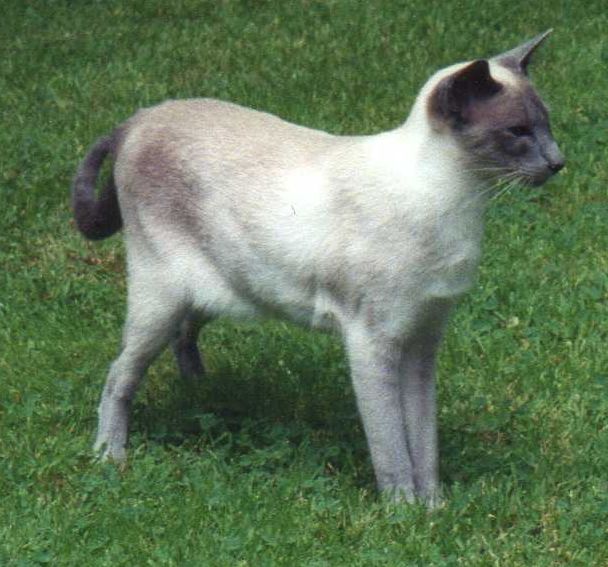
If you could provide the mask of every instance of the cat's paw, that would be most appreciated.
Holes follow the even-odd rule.
[[[443,499],[439,490],[437,490],[425,496],[420,499],[422,503],[426,506],[429,511],[433,511],[445,507],[445,500]]]
[[[388,502],[396,504],[413,504],[417,502],[417,499],[414,490],[410,486],[402,485],[394,485],[396,486],[386,487],[381,490],[381,495],[382,499]]]
[[[402,486],[401,485],[383,489],[381,493],[383,499],[389,502],[397,504],[407,504],[420,505],[425,507],[430,511],[436,510],[443,507],[445,503],[441,495],[441,491],[437,489],[423,493],[414,490],[408,486]]]
[[[127,459],[127,452],[124,445],[107,440],[101,436],[98,436],[93,446],[93,451],[99,462],[112,462],[123,467],[126,463]]]

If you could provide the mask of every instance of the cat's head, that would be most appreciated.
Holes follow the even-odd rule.
[[[464,151],[471,169],[498,178],[515,178],[530,185],[540,185],[564,166],[564,159],[552,135],[547,110],[528,78],[527,67],[532,53],[550,32],[546,32],[514,49],[488,60],[482,59],[461,65],[441,76],[429,94],[427,107],[431,123],[436,131],[449,134]]]

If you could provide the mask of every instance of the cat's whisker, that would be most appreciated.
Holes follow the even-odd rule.
[[[472,193],[472,197],[464,205],[468,206],[489,197],[490,200],[495,200],[516,187],[521,181],[521,176],[519,172],[509,171],[508,173],[499,176],[492,182],[481,182]],[[496,168],[504,171],[507,168]]]
[[[492,200],[497,200],[509,193],[520,184],[521,180],[519,175],[515,175],[497,194],[491,197]]]
[[[502,172],[506,172],[510,169],[504,166],[488,166],[486,167],[481,167],[471,168],[466,171],[469,172],[484,172],[491,171]]]
[[[482,198],[492,194],[496,192],[501,193],[505,185],[509,185],[515,181],[518,175],[516,172],[511,172],[506,175],[504,175],[498,178],[492,183],[486,186],[480,191],[477,192],[476,199]],[[494,196],[490,197],[494,199]]]

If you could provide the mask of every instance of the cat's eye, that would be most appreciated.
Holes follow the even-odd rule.
[[[529,127],[525,126],[515,126],[507,128],[507,131],[514,136],[519,137],[533,136],[532,135],[532,131]]]

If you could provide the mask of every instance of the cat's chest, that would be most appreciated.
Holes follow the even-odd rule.
[[[464,293],[473,285],[481,255],[481,245],[483,229],[482,211],[475,207],[467,207],[453,210],[443,216],[443,221],[436,224],[433,231],[433,239],[428,245],[428,253],[432,261],[429,265],[428,293],[434,297],[456,297]]]
[[[483,229],[484,204],[474,189],[474,185],[449,147],[443,145],[427,147],[389,136],[375,139],[368,149],[367,159],[361,161],[369,165],[360,177],[361,191],[342,190],[350,198],[341,200],[348,205],[338,211],[348,210],[350,219],[356,219],[348,228],[349,247],[360,255],[358,264],[363,268],[367,265],[379,271],[377,279],[380,285],[386,284],[391,293],[415,294],[419,297],[449,299],[463,294],[472,286],[480,258]]]
[[[402,218],[400,223],[396,222],[384,234],[380,234],[369,243],[370,249],[365,250],[360,259],[362,265],[371,260],[379,272],[378,279],[379,286],[386,285],[386,292],[410,298],[415,295],[422,301],[426,299],[455,299],[469,290],[474,283],[481,254],[481,245],[483,226],[481,211],[469,208],[456,208],[446,211],[438,208],[428,210],[423,214]]]
[[[447,246],[436,251],[434,261],[427,269],[422,287],[426,296],[432,299],[436,298],[445,299],[457,298],[469,290],[474,283],[481,255],[479,241],[463,240],[450,242]]]

